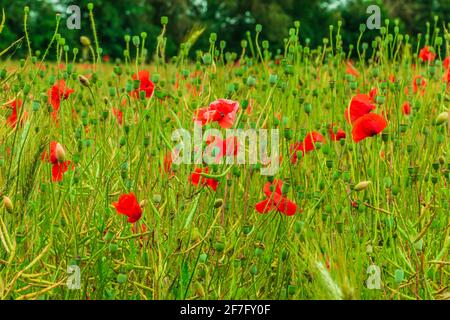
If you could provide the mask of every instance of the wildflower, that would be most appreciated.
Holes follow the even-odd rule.
[[[290,148],[291,159],[291,163],[295,164],[297,161],[297,152],[301,152],[303,156],[307,152],[313,151],[317,142],[324,143],[326,142],[325,138],[319,133],[315,131],[311,132],[310,132],[302,142],[297,142],[291,145]]]
[[[207,167],[203,170],[200,168],[195,168],[194,173],[193,173],[189,176],[189,180],[193,185],[198,186],[200,182],[201,186],[207,185],[213,189],[215,192],[216,190],[218,185],[218,181],[214,179],[202,177],[201,174],[202,172],[207,173],[209,172],[209,168]]]
[[[70,161],[65,161],[65,152],[61,145],[55,141],[50,142],[50,151],[49,155],[45,150],[42,156],[42,159],[52,164],[52,181],[57,182],[62,181],[64,173],[67,172],[71,163]]]
[[[369,113],[377,107],[373,104],[370,96],[365,94],[356,94],[352,99],[349,107],[345,111],[344,115],[346,119],[349,123],[353,123],[359,118],[364,115]]]
[[[407,102],[405,102],[402,106],[402,112],[404,115],[408,115],[411,114],[411,105]]]
[[[431,62],[435,60],[436,55],[430,51],[428,46],[422,48],[419,53],[419,58],[424,62]]]
[[[237,156],[238,150],[238,139],[235,135],[224,140],[217,136],[211,136],[206,139],[207,146],[206,154],[213,156],[218,164],[223,157],[230,157]]]
[[[239,105],[239,103],[235,101],[224,99],[220,99],[211,103],[208,108],[201,108],[196,112],[196,116],[194,117],[194,121],[199,121],[203,126],[207,123],[213,122],[217,122],[221,128],[231,128],[233,125]]]
[[[338,129],[336,133],[334,133],[333,126],[330,126],[329,130],[329,134],[332,141],[338,141],[346,138],[346,133],[340,128]]]
[[[354,122],[352,132],[353,141],[358,142],[368,137],[376,135],[384,130],[387,125],[387,121],[381,116],[377,114],[369,113],[359,118]]]
[[[7,103],[8,106],[11,107],[12,111],[10,115],[8,116],[7,121],[8,125],[13,128],[15,128],[17,124],[18,113],[18,109],[22,107],[23,102],[19,99],[16,99],[12,101]],[[23,118],[25,118],[27,117],[27,113],[25,110],[23,113]]]
[[[267,182],[264,187],[263,190],[267,198],[260,202],[256,203],[255,208],[259,213],[266,213],[270,211],[275,210],[286,215],[291,216],[295,214],[298,209],[296,204],[288,199],[282,192],[283,183],[280,179],[276,179],[272,182]]]
[[[445,58],[443,62],[444,67],[445,69],[449,69],[450,67],[450,56],[449,56]]]
[[[416,75],[413,80],[413,93],[416,94],[421,88],[420,94],[423,96],[425,92],[425,87],[426,89],[427,84],[426,80],[421,76],[420,75]]]
[[[53,109],[53,111],[52,115],[55,120],[56,116],[59,110],[61,101],[69,98],[70,94],[74,93],[74,90],[66,87],[66,85],[65,80],[61,79],[49,89],[47,94],[48,96],[48,102],[52,105]]]
[[[119,125],[122,125],[123,123],[123,114],[121,110],[117,108],[112,108],[112,112],[113,114],[116,118]]]
[[[141,70],[137,74],[133,74],[132,78],[134,79],[132,80],[140,80],[139,89],[132,90],[131,94],[134,98],[135,97],[139,98],[139,94],[140,90],[145,92],[145,96],[146,98],[150,98],[153,96],[155,84],[150,80],[149,72],[145,70]]]
[[[346,74],[353,75],[351,76],[357,77],[359,76],[359,72],[356,69],[349,60],[346,64]]]
[[[119,198],[118,202],[113,203],[113,205],[118,213],[118,214],[122,214],[128,217],[128,222],[133,223],[137,222],[141,218],[142,214],[142,209],[139,204],[134,194],[132,193],[121,195]]]
[[[353,189],[358,192],[363,190],[367,188],[371,183],[371,181],[364,181],[360,182],[356,185],[355,185]]]

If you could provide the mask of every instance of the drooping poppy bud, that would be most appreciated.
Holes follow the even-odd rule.
[[[66,155],[64,149],[59,142],[58,144],[57,142],[55,149],[55,156],[58,162],[60,163],[64,163],[66,159]]]
[[[360,182],[356,185],[355,185],[353,189],[358,192],[366,189],[371,183],[371,181],[363,181],[361,182]]]
[[[13,203],[12,202],[10,198],[6,196],[4,196],[3,199],[3,203],[7,211],[7,212],[12,213],[13,213],[14,209]]]

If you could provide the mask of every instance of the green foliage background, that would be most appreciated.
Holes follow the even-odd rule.
[[[124,34],[138,35],[143,31],[148,33],[150,42],[148,48],[151,57],[155,49],[156,37],[160,31],[160,18],[165,15],[169,17],[167,37],[167,53],[169,57],[177,53],[178,46],[193,28],[205,28],[205,32],[196,44],[196,48],[208,48],[208,34],[216,31],[219,40],[225,40],[227,44],[226,50],[240,50],[240,40],[245,38],[246,31],[254,31],[256,23],[263,24],[262,38],[270,41],[271,49],[281,48],[289,30],[295,20],[301,21],[301,38],[305,41],[308,37],[313,45],[320,44],[329,31],[328,26],[341,18],[344,28],[344,44],[355,43],[359,33],[359,25],[368,19],[367,7],[372,4],[380,5],[382,12],[382,20],[389,18],[400,18],[401,32],[410,34],[425,33],[427,21],[432,21],[435,15],[439,16],[441,24],[445,18],[450,16],[450,0],[331,0],[89,0],[57,0],[0,0],[0,6],[5,9],[7,19],[5,28],[0,38],[0,48],[4,48],[23,35],[23,7],[28,4],[31,11],[29,25],[29,31],[33,50],[45,48],[54,31],[55,13],[59,12],[63,15],[61,33],[71,48],[80,46],[79,39],[82,34],[91,37],[87,6],[87,2],[95,3],[95,16],[101,46],[106,54],[114,58],[122,57]],[[80,6],[82,15],[81,30],[68,30],[66,26],[66,8],[72,4]],[[25,54],[25,45],[15,51],[15,57]],[[370,37],[370,31],[365,36]]]

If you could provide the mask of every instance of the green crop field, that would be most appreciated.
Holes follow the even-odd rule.
[[[78,48],[70,48],[59,33],[63,23],[59,15],[55,21],[54,34],[43,48],[33,47],[27,28],[27,9],[24,13],[24,36],[0,50],[0,299],[123,299],[127,300],[194,299],[449,299],[450,193],[449,115],[450,95],[450,33],[437,22],[415,43],[396,29],[393,21],[379,30],[359,30],[373,37],[370,43],[359,41],[349,47],[342,44],[343,27],[338,21],[320,46],[310,47],[301,36],[301,27],[295,22],[281,50],[275,51],[260,35],[263,26],[258,24],[237,52],[228,51],[220,35],[201,29],[191,33],[174,57],[167,57],[165,35],[167,20],[164,16],[155,52],[147,52],[147,34],[123,37],[124,55],[117,61],[103,55],[95,29],[95,9],[90,8],[92,33],[81,38]],[[197,38],[209,36],[209,47],[193,50]],[[26,49],[25,58],[15,58],[14,53],[18,46]]]

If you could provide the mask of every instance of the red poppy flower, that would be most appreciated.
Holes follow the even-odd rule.
[[[218,185],[218,181],[214,179],[210,178],[206,178],[200,175],[201,172],[208,173],[210,169],[206,167],[203,171],[201,168],[196,168],[193,173],[189,176],[189,180],[193,185],[198,186],[200,182],[201,186],[207,185],[213,189],[215,192],[216,190]]]
[[[275,210],[286,215],[290,216],[294,215],[297,211],[297,205],[293,202],[289,200],[286,196],[282,194],[282,187],[283,183],[280,179],[275,179],[272,183],[268,182],[264,185],[263,191],[267,198],[260,202],[256,203],[255,208],[259,213],[266,213],[270,211]]]
[[[121,110],[117,108],[113,108],[112,111],[113,115],[116,117],[117,121],[120,124],[118,125],[122,125],[123,121],[123,114]]]
[[[155,84],[150,80],[149,73],[149,72],[145,70],[140,70],[137,75],[135,73],[132,77],[133,80],[140,80],[140,84],[139,89],[134,90],[131,92],[131,96],[139,98],[139,92],[144,90],[146,98],[149,98],[153,96]]]
[[[53,109],[53,111],[52,115],[55,120],[60,106],[60,104],[62,100],[66,100],[70,95],[70,94],[74,93],[74,90],[66,87],[66,84],[64,79],[62,79],[58,81],[48,90],[47,96],[48,94],[48,102],[52,105]]]
[[[359,76],[359,72],[356,69],[349,60],[346,64],[346,74],[349,74],[354,76],[357,77]]]
[[[70,161],[60,162],[58,161],[57,154],[57,148],[58,142],[54,141],[51,141],[50,144],[49,152],[48,154],[46,150],[42,155],[42,160],[46,161],[52,164],[52,181],[54,182],[58,182],[62,181],[64,173],[66,173],[70,167],[71,163]]]
[[[364,139],[378,134],[384,130],[387,125],[387,121],[381,116],[377,114],[370,113],[361,117],[353,123],[352,135],[354,142],[358,142]]]
[[[450,65],[450,56],[449,56],[445,58],[443,62],[444,67],[445,69],[449,69]]]
[[[407,102],[405,102],[402,106],[402,112],[404,115],[408,115],[411,114],[411,105]]]
[[[339,128],[336,133],[335,135],[334,131],[333,126],[330,126],[329,130],[329,134],[332,141],[338,141],[346,138],[346,132]]]
[[[447,84],[450,84],[450,69],[448,69],[445,74],[444,78],[444,82],[447,82]]]
[[[60,163],[58,162],[53,164],[52,167],[52,181],[55,182],[59,182],[63,180],[63,176],[68,170],[71,163],[70,161],[66,161],[62,163]]]
[[[238,139],[235,135],[224,140],[217,136],[210,136],[206,139],[206,143],[208,146],[205,153],[214,157],[217,164],[221,162],[219,161],[224,157],[230,157],[237,156],[238,152]]]
[[[121,214],[126,215],[128,218],[128,222],[132,223],[136,222],[141,218],[142,214],[142,210],[134,194],[131,192],[132,193],[121,195],[119,198],[118,202],[113,203],[113,205],[118,213]]]
[[[108,55],[104,55],[103,58],[103,62],[107,62],[106,63],[110,61],[110,56]]]
[[[369,93],[369,98],[372,103],[375,102],[375,99],[378,93],[378,89],[375,87],[376,88],[372,88]]]
[[[308,152],[313,151],[315,148],[315,144],[318,142],[325,144],[326,140],[321,134],[315,131],[311,132],[310,132],[302,142],[297,142],[291,145],[290,148],[291,159],[291,163],[295,164],[297,161],[297,152],[301,151],[303,155]]]
[[[172,171],[171,168],[173,162],[172,157],[172,152],[168,152],[164,157],[164,171],[168,173]]]
[[[217,122],[221,128],[231,128],[233,125],[239,105],[239,103],[235,101],[224,99],[220,99],[211,103],[208,108],[202,108],[198,109],[194,118],[194,121],[199,121],[203,126],[207,123],[213,122]]]
[[[436,55],[430,51],[428,45],[420,50],[419,57],[423,62],[431,62],[435,60]]]
[[[344,115],[346,119],[349,123],[353,123],[360,117],[364,115],[369,113],[377,107],[372,103],[370,96],[366,94],[356,94],[352,99],[349,107],[345,111]]]
[[[23,102],[19,99],[16,99],[11,102],[7,104],[12,109],[12,113],[8,116],[7,121],[8,125],[13,128],[15,128],[17,124],[18,113],[18,109],[22,107]],[[26,118],[27,114],[25,110],[23,113],[23,118]]]
[[[421,88],[420,94],[423,96],[425,92],[425,87],[426,89],[427,83],[423,76],[417,75],[416,75],[413,80],[413,93],[417,93]]]

